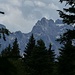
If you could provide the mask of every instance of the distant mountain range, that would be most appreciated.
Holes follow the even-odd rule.
[[[55,40],[60,37],[60,35],[64,33],[66,31],[66,27],[68,29],[73,29],[73,27],[68,25],[63,24],[62,20],[57,19],[55,22],[51,19],[49,20],[45,18],[41,18],[43,19],[37,21],[37,22],[33,28],[31,32],[26,34],[21,32],[22,31],[10,32],[9,31],[9,36],[6,35],[6,41],[4,41],[2,37],[0,40],[1,46],[1,50],[6,47],[10,44],[12,45],[13,42],[16,37],[18,40],[19,46],[21,51],[21,55],[25,49],[26,43],[27,45],[28,40],[30,37],[32,33],[33,33],[36,40],[43,39],[45,43],[47,48],[48,48],[48,47],[50,43],[54,46],[52,48],[54,49],[57,54],[58,54],[58,49],[60,46],[60,44],[56,41]],[[0,28],[5,28],[6,30],[6,27],[4,25],[0,24]]]

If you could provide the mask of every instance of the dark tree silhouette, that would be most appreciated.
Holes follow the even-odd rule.
[[[19,49],[20,51],[19,46],[17,39],[17,37],[13,43],[13,46],[11,52],[11,57],[14,58],[19,58],[20,57],[20,53]]]
[[[0,14],[6,14],[2,11],[0,11]]]
[[[50,73],[48,74],[53,75],[55,74],[55,73],[54,69],[55,71],[55,53],[53,49],[52,51],[52,46],[50,42],[49,49],[47,51],[48,55],[47,53],[48,57],[49,65],[49,69]]]
[[[10,43],[8,47],[6,47],[3,51],[2,49],[1,56],[1,57],[10,58],[11,56],[11,51],[12,49]]]
[[[58,58],[58,62],[59,60],[58,65],[58,69],[59,75],[74,75],[75,73],[75,46],[73,46],[71,41],[67,41],[64,45],[64,46],[60,48],[60,54],[59,52],[60,56]]]
[[[29,42],[28,42],[26,47],[25,48],[24,54],[24,58],[26,58],[30,56],[33,49],[35,45],[35,40],[33,34],[30,36]]]
[[[43,39],[42,41],[41,39],[37,41],[37,46],[36,44],[31,52],[31,54],[25,61],[25,66],[27,70],[27,74],[32,75],[52,75],[53,70],[52,72],[53,69],[52,68],[53,65],[51,64],[54,62],[50,62],[50,58],[48,54],[48,52],[45,46],[45,42],[44,44]]]
[[[16,75],[16,69],[13,64],[11,64],[9,60],[5,58],[0,57],[0,75]]]
[[[58,58],[58,71],[59,73],[57,74],[62,75],[74,75],[75,73],[75,45],[73,45],[74,41],[73,41],[75,38],[75,30],[69,30],[63,34],[58,41],[61,41],[59,42],[63,44],[63,46],[58,50],[60,50],[60,54],[59,52],[60,56]],[[58,9],[61,18],[63,19],[63,22],[68,24],[69,25],[74,25],[75,23],[75,0],[60,0],[61,4],[62,2],[66,2],[66,5],[68,5],[68,8],[63,8],[63,11],[59,10]]]
[[[63,18],[63,22],[69,24],[74,24],[75,22],[75,0],[60,0],[61,3],[65,1],[66,3],[67,6],[68,4],[68,8],[63,8],[63,11],[59,10],[58,10],[61,18]]]

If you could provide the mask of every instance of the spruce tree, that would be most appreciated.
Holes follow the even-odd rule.
[[[11,51],[12,49],[10,43],[8,47],[6,47],[3,51],[2,49],[1,56],[3,57],[10,58],[11,56]]]
[[[75,39],[75,30],[69,30],[62,35],[64,36],[61,36],[59,41],[61,41],[59,42],[63,44],[63,45],[60,50],[60,54],[59,52],[60,56],[58,58],[58,69],[59,75],[61,74],[62,75],[74,75],[75,73],[75,45],[72,44],[74,43],[73,39]],[[63,19],[63,22],[68,24],[69,25],[74,25],[75,21],[75,0],[60,0],[61,4],[62,2],[66,2],[66,5],[68,5],[68,8],[63,8],[63,11],[59,10],[58,9],[61,18]]]
[[[6,41],[6,39],[5,35],[9,35],[9,30],[8,29],[0,28],[0,39],[2,37],[4,41]],[[2,36],[1,35],[2,33]]]
[[[14,65],[6,58],[0,57],[0,75],[16,75],[16,71],[17,71]]]
[[[52,51],[52,46],[50,42],[49,49],[47,50],[48,54],[49,64],[50,69],[49,67],[50,71],[50,73],[51,75],[55,74],[55,70],[54,72],[55,66],[55,53],[53,49]]]
[[[75,22],[75,0],[60,0],[61,4],[62,2],[66,2],[66,5],[68,5],[68,8],[63,8],[63,11],[59,10],[58,10],[61,18],[63,18],[63,22],[69,24],[74,24]]]
[[[25,49],[24,54],[24,58],[26,58],[30,56],[33,49],[35,45],[35,40],[33,35],[33,33],[30,37],[29,41],[26,46]]]
[[[37,44],[33,49],[30,56],[25,62],[27,68],[26,68],[28,72],[26,73],[29,75],[51,75],[52,73],[52,67],[51,69],[52,65],[51,65],[49,60],[51,59],[49,57],[48,59],[48,54],[47,50],[45,46],[45,42],[44,44],[43,39],[42,41],[41,39],[37,41]]]
[[[48,51],[48,55],[50,59],[50,62],[54,62],[55,60],[55,53],[53,49],[52,51],[52,47],[51,43],[50,43]]]
[[[67,41],[64,45],[64,46],[60,48],[60,56],[58,58],[58,69],[59,75],[61,74],[62,75],[75,75],[75,46],[73,46],[71,41]]]
[[[75,34],[75,30],[67,30],[67,32],[66,32],[62,35],[61,36],[59,40],[57,41],[60,41],[61,45],[62,43],[63,45],[59,50],[59,54],[60,56],[58,58],[58,74],[61,75],[59,74],[64,75],[74,75],[75,73],[75,47],[73,39],[75,39],[74,32]]]
[[[20,52],[19,45],[17,39],[17,37],[13,43],[13,45],[11,53],[11,57],[14,58],[19,58],[20,56]]]

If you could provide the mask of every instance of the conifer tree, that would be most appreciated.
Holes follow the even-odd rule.
[[[16,75],[16,69],[14,65],[6,58],[0,57],[0,75]]]
[[[30,36],[29,42],[28,42],[26,47],[25,48],[24,54],[24,58],[26,58],[30,56],[33,49],[35,45],[35,40],[33,34]]]
[[[52,47],[51,43],[50,43],[48,51],[48,55],[50,59],[50,62],[54,62],[55,60],[55,53],[53,49],[52,51]]]
[[[60,43],[64,44],[63,45],[60,50],[60,54],[59,52],[60,56],[58,58],[58,69],[59,75],[74,75],[75,73],[75,46],[72,44],[74,43],[73,39],[75,39],[75,30],[69,30],[62,35],[64,36],[61,36],[60,41],[59,39]],[[75,22],[75,0],[60,0],[60,2],[66,2],[66,5],[68,5],[68,8],[63,8],[63,11],[59,10],[58,9],[61,18],[63,18],[63,22],[68,24],[69,25],[73,25]]]
[[[42,41],[41,39],[37,41],[37,44],[33,49],[30,56],[25,62],[26,66],[27,64],[27,69],[28,73],[26,74],[31,75],[51,75],[52,73],[52,72],[51,68],[52,70],[51,66],[48,56],[47,50],[45,46],[45,42],[44,44],[43,39]]]
[[[9,35],[9,30],[8,29],[0,28],[0,39],[1,37],[5,40],[3,41],[6,41],[5,33],[7,35]],[[3,36],[1,36],[2,33]]]
[[[0,75],[16,75],[16,71],[14,65],[13,67],[13,63],[12,65],[9,60],[6,58],[3,57],[9,57],[10,55],[11,50],[10,52],[11,48],[10,43],[9,46],[4,49],[1,53],[2,53],[0,57]],[[0,38],[1,38],[1,34],[4,36],[2,37],[4,40],[5,42],[6,40],[5,34],[8,35],[9,35],[9,31],[6,29],[2,28],[1,30],[0,28]],[[0,11],[0,14],[6,14],[4,12]]]
[[[62,2],[66,2],[66,5],[68,5],[68,8],[63,8],[63,11],[59,10],[58,10],[61,18],[63,18],[63,22],[69,24],[74,24],[75,22],[75,0],[60,0],[61,4]]]
[[[13,45],[11,53],[11,57],[14,58],[19,58],[20,57],[20,53],[19,49],[20,51],[19,46],[17,39],[17,37],[13,43]]]
[[[49,64],[50,69],[49,67],[50,71],[50,73],[51,75],[55,74],[55,70],[54,72],[55,66],[55,53],[53,49],[52,51],[52,46],[50,42],[49,49],[47,50],[48,54]]]
[[[75,39],[75,34],[74,36],[75,30],[67,30],[67,32],[66,32],[62,35],[61,36],[59,40],[57,41],[60,41],[61,45],[62,43],[63,45],[59,50],[59,54],[60,56],[58,58],[58,74],[61,75],[59,74],[64,75],[74,75],[75,73],[75,45],[73,39]]]
[[[8,47],[6,47],[3,51],[2,49],[1,55],[2,57],[6,57],[6,58],[11,56],[11,48],[12,50],[10,43]]]
[[[58,58],[58,62],[59,60],[58,65],[58,69],[59,75],[61,74],[62,75],[75,75],[75,46],[73,46],[71,41],[67,41],[64,45],[65,46],[61,47],[60,52],[60,56]]]

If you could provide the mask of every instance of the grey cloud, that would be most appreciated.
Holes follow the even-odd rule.
[[[40,18],[45,17],[49,19],[51,18],[55,20],[55,19],[59,18],[58,14],[59,13],[55,10],[63,8],[62,7],[62,6],[59,2],[59,0],[0,0],[0,10],[1,10],[5,11],[6,14],[2,16],[1,14],[0,17],[0,23],[2,23],[6,25],[11,31],[21,30],[23,32],[30,32],[32,28],[38,19],[42,19]],[[15,30],[12,30],[12,28],[13,28]],[[12,27],[16,27],[14,28]]]

